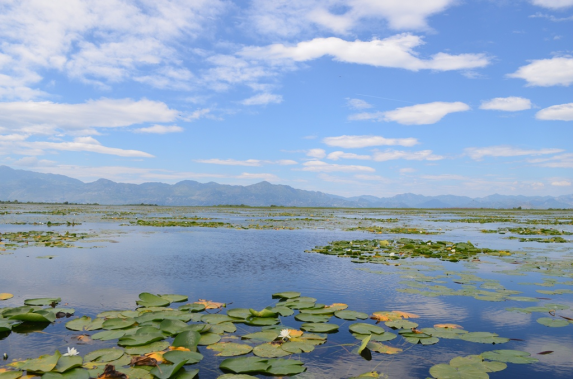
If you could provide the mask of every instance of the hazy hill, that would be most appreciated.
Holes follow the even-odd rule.
[[[492,195],[480,198],[450,195],[426,196],[408,193],[386,198],[380,198],[373,196],[360,196],[347,198],[315,191],[300,190],[284,185],[275,185],[265,182],[246,186],[217,184],[213,182],[203,183],[187,180],[172,185],[155,182],[139,184],[118,183],[104,179],[89,183],[61,175],[39,173],[23,170],[15,170],[6,166],[0,166],[0,200],[17,200],[21,202],[62,202],[112,204],[130,204],[187,205],[195,206],[214,205],[240,205],[265,206],[274,205],[312,207],[372,207],[395,208],[448,208],[452,207],[473,208],[512,208],[521,206],[523,208],[573,208],[573,195],[556,197],[546,196],[520,196]]]

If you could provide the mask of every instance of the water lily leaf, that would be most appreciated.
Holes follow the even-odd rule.
[[[23,374],[23,372],[21,371],[7,371],[3,372],[0,372],[0,379],[16,379],[20,378]]]
[[[221,340],[221,336],[219,334],[211,333],[204,333],[206,334],[201,334],[198,344],[203,346],[215,344]]]
[[[506,298],[508,300],[512,300],[526,302],[536,302],[539,300],[537,299],[532,297],[514,296],[510,296]]]
[[[28,322],[46,323],[50,323],[56,321],[56,316],[53,312],[46,310],[38,310],[38,311],[18,314],[9,318],[12,320],[16,320]]]
[[[234,318],[243,319],[243,320],[251,316],[253,316],[252,315],[249,310],[250,309],[242,308],[233,308],[235,309],[230,309],[227,311],[227,315]]]
[[[440,364],[430,367],[430,373],[434,378],[439,379],[489,379],[489,375],[485,372],[473,367],[469,366],[453,367],[448,364]]]
[[[242,374],[224,374],[216,378],[219,379],[258,379],[255,377],[250,375]]]
[[[464,330],[457,329],[441,328],[437,327],[435,328],[425,328],[421,329],[421,332],[431,335],[434,337],[449,339],[459,339],[461,335],[469,333]]]
[[[13,298],[13,294],[7,293],[0,293],[0,300],[7,300]],[[12,376],[16,374],[11,374]]]
[[[161,364],[151,370],[150,373],[156,377],[160,379],[168,379],[175,375],[185,364],[187,362],[184,360],[174,364],[170,365],[166,364]]]
[[[304,364],[302,361],[290,359],[274,359],[267,361],[270,363],[270,367],[263,373],[274,375],[276,376],[281,375],[292,375],[304,372],[307,369],[302,365]]]
[[[246,325],[257,326],[266,326],[275,325],[279,323],[281,321],[277,318],[273,318],[267,317],[264,318],[252,316],[245,320]]]
[[[280,304],[291,309],[300,310],[306,309],[310,309],[315,307],[315,302],[304,302],[300,301],[302,302],[292,302],[278,303]]]
[[[353,321],[359,319],[366,319],[368,318],[368,314],[362,312],[358,312],[349,310],[341,310],[334,313],[336,317],[341,319]]]
[[[226,305],[225,303],[214,302],[209,300],[200,299],[194,304],[200,304],[204,305],[206,309],[219,309],[227,306]]]
[[[382,321],[389,321],[398,320],[402,318],[403,317],[398,314],[393,312],[385,311],[377,311],[379,312],[374,312],[372,316],[370,318],[379,322]]]
[[[306,322],[319,323],[324,323],[329,321],[332,316],[330,315],[318,315],[312,314],[300,313],[295,316],[296,321]]]
[[[199,362],[203,359],[203,355],[197,352],[186,351],[172,350],[174,351],[169,351],[163,354],[163,359],[174,364],[184,361],[186,365],[195,364]]]
[[[186,304],[181,306],[178,308],[180,311],[197,312],[201,312],[205,310],[206,308],[204,304],[192,303],[188,304]]]
[[[322,307],[320,308],[310,308],[300,309],[301,314],[304,313],[304,314],[321,315],[334,315],[334,313],[339,309]]]
[[[104,318],[97,318],[92,320],[90,317],[84,316],[83,317],[66,322],[66,328],[71,330],[80,331],[91,331],[103,328]]]
[[[444,324],[435,324],[434,327],[435,328],[454,329],[463,329],[463,327],[459,325],[455,324],[446,323]]]
[[[378,326],[365,323],[354,323],[349,326],[349,330],[354,333],[361,334],[382,334],[386,331],[383,328]]]
[[[35,359],[31,359],[26,361],[20,368],[29,372],[34,372],[43,373],[51,371],[56,367],[57,363],[61,356],[60,352],[56,350],[55,355],[43,355]]]
[[[304,333],[304,335],[300,337],[297,337],[291,338],[290,342],[305,342],[310,343],[316,346],[319,345],[323,344],[327,341],[326,337],[320,335],[309,333]]]
[[[140,300],[136,301],[137,304],[142,307],[164,307],[169,305],[170,304],[170,300],[161,297],[150,293],[141,293],[139,296]]]
[[[300,297],[301,293],[299,292],[288,291],[286,292],[282,292],[273,294],[272,297],[273,298],[286,299],[291,299]]]
[[[90,377],[89,371],[81,368],[75,368],[63,373],[59,373],[51,372],[45,373],[42,377],[42,379],[89,379]]]
[[[270,365],[268,360],[260,358],[254,357],[240,357],[238,358],[229,358],[224,360],[219,366],[221,370],[237,374],[241,374],[256,373],[266,372]]]
[[[140,346],[126,347],[125,352],[131,355],[142,355],[147,354],[158,351],[164,350],[170,346],[167,341],[158,341],[145,345]]]
[[[207,314],[201,317],[201,321],[210,324],[220,324],[220,323],[233,321],[234,320],[230,317],[226,315],[222,314]]]
[[[277,313],[284,317],[286,317],[290,316],[294,314],[294,311],[291,309],[287,307],[283,306],[276,306],[268,309],[271,311]]]
[[[370,341],[374,341],[381,342],[388,341],[397,338],[397,335],[393,333],[389,332],[385,332],[381,334],[360,334],[354,333],[352,334],[356,339],[363,340],[369,336],[371,337]]]
[[[471,366],[482,371],[487,372],[496,372],[504,370],[508,366],[502,362],[492,362],[484,361],[482,355],[470,355],[463,357],[456,357],[451,360],[449,364],[453,367]]]
[[[385,322],[385,325],[396,329],[410,329],[415,328],[419,325],[416,323],[405,320],[395,320],[393,321],[389,321]]]
[[[490,344],[498,344],[507,342],[510,340],[507,338],[499,337],[496,333],[482,332],[472,332],[470,333],[464,334],[460,336],[460,339],[471,342]]]
[[[142,334],[128,335],[121,337],[118,341],[118,345],[123,346],[140,346],[149,344],[153,342],[159,341],[165,339],[165,335],[162,333],[151,333],[147,334]]]
[[[186,331],[177,335],[173,341],[172,346],[177,347],[183,347],[188,349],[192,351],[197,351],[197,346],[202,336],[196,331]]]
[[[266,343],[261,345],[256,346],[253,350],[253,354],[259,357],[266,358],[276,358],[286,356],[291,354],[291,353],[282,349],[280,345],[276,344],[277,345],[270,343]]]
[[[249,311],[251,314],[253,316],[261,318],[272,318],[277,317],[278,313],[266,308],[260,311],[257,311],[251,308],[250,307]]]
[[[200,370],[196,369],[191,369],[189,370],[181,369],[171,378],[176,379],[191,379],[196,378]]]
[[[526,364],[538,362],[538,359],[531,357],[529,353],[523,351],[513,350],[496,350],[492,351],[488,351],[481,354],[483,358],[494,361],[511,363],[518,364]]]
[[[328,333],[337,331],[339,327],[338,325],[329,323],[305,323],[301,325],[301,329],[305,331],[311,332],[322,333]]]
[[[372,351],[378,352],[379,353],[393,355],[403,351],[402,349],[389,346],[377,342],[371,341],[365,346]]]
[[[253,349],[252,347],[248,345],[230,342],[224,342],[222,343],[218,343],[208,346],[207,349],[214,350],[220,352],[215,356],[227,356],[225,357],[233,356],[237,356],[246,354],[250,353]]]
[[[400,330],[399,333],[407,342],[414,344],[430,345],[439,342],[439,339],[423,332],[415,330],[411,331],[412,330]]]
[[[278,338],[279,333],[278,331],[270,330],[264,330],[266,331],[257,332],[248,334],[241,337],[243,339],[249,339],[255,341],[271,342],[277,338]]]
[[[286,351],[293,354],[308,353],[313,351],[315,347],[315,344],[311,342],[305,341],[290,341],[281,345],[281,348]]]
[[[171,294],[165,294],[163,295],[159,295],[159,297],[163,298],[171,303],[176,302],[184,302],[188,300],[188,296],[183,295]]]
[[[127,318],[123,319],[119,318],[113,318],[111,319],[105,320],[102,325],[103,329],[111,330],[120,329],[124,329],[134,325],[137,322],[132,318]]]
[[[135,367],[132,367],[128,368],[119,368],[118,371],[126,375],[130,379],[153,379],[153,377],[147,370],[140,368]]]
[[[369,335],[369,336],[363,339],[359,347],[358,348],[357,353],[359,354],[363,353],[362,352],[366,347],[370,341],[371,339],[371,335]]]
[[[210,327],[209,331],[212,333],[220,334],[227,333],[234,333],[237,329],[235,325],[233,323],[229,322],[223,322],[223,323],[215,325],[210,325]]]
[[[566,320],[562,319],[554,319],[546,317],[542,317],[537,319],[537,322],[543,325],[550,327],[562,327],[570,325],[568,324],[570,323]]]
[[[168,320],[164,320],[160,323],[159,328],[164,332],[170,335],[176,335],[180,333],[186,329],[189,325],[186,323],[182,321],[178,320],[174,320],[166,319]]]
[[[56,366],[53,370],[59,372],[59,373],[63,373],[71,369],[81,367],[83,363],[83,361],[82,357],[78,356],[62,356],[58,361]]]
[[[89,353],[85,355],[83,359],[84,363],[92,362],[103,363],[107,363],[116,360],[120,358],[124,355],[124,351],[120,349],[108,348],[104,349],[100,349]]]
[[[61,298],[38,298],[34,299],[28,299],[24,300],[24,304],[30,306],[45,306],[59,304],[57,303],[61,302]]]

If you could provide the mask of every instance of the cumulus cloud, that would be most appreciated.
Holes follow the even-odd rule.
[[[563,151],[562,149],[550,148],[534,150],[535,149],[522,149],[510,146],[504,146],[495,146],[479,148],[475,147],[466,148],[465,153],[471,158],[475,160],[480,160],[484,158],[489,156],[494,157],[503,157],[526,156],[530,155],[534,156],[539,155],[555,154]]]
[[[573,82],[573,58],[561,57],[555,57],[550,59],[534,60],[529,64],[521,67],[514,73],[507,75],[512,78],[518,78],[526,80],[529,86],[570,86]]]
[[[420,125],[433,124],[439,121],[449,113],[461,112],[470,110],[469,106],[462,102],[431,102],[433,103],[419,104],[412,106],[402,107],[391,111],[370,113],[362,113],[350,116],[349,119],[354,120],[394,121],[404,125]]]
[[[321,172],[374,172],[376,169],[369,167],[365,166],[353,165],[348,165],[330,164],[322,161],[314,160],[303,163],[302,171]]]
[[[420,161],[424,160],[431,161],[435,161],[444,159],[444,156],[436,155],[430,150],[417,151],[415,152],[402,151],[387,149],[389,150],[374,152],[373,156],[373,160],[378,161],[385,161],[401,159],[410,160],[416,160]]]
[[[373,106],[372,105],[365,101],[361,99],[357,99],[352,98],[348,99],[347,98],[347,103],[350,108],[357,109],[365,109],[370,108]]]
[[[376,39],[369,41],[347,41],[336,37],[318,38],[308,41],[300,42],[292,47],[279,43],[263,47],[246,47],[238,54],[246,58],[273,61],[277,63],[284,61],[304,62],[317,59],[326,56],[332,56],[334,60],[342,62],[369,65],[377,67],[402,68],[413,71],[427,69],[439,71],[464,70],[478,68],[487,66],[491,61],[483,54],[468,54],[452,55],[445,53],[438,53],[433,55],[428,59],[420,59],[414,49],[424,43],[420,36],[404,33],[380,40]]]
[[[0,103],[0,126],[9,129],[13,128],[20,130],[25,127],[42,125],[65,130],[78,130],[95,127],[100,128],[109,128],[122,127],[149,122],[169,122],[175,120],[178,115],[177,111],[168,107],[166,103],[144,99],[136,101],[131,99],[111,99],[104,98],[97,100],[90,100],[84,103],[73,104],[65,103],[56,103],[47,101],[5,102]]]
[[[326,154],[325,150],[316,148],[315,149],[311,149],[307,151],[306,155],[313,158],[320,159],[324,158],[326,155]]]
[[[427,27],[426,19],[435,14],[442,12],[456,2],[453,0],[427,0],[423,1],[413,0],[391,1],[367,0],[277,0],[272,1],[256,0],[251,3],[248,13],[249,25],[265,35],[293,36],[313,29],[322,30],[334,33],[345,34],[368,21],[378,22],[385,19],[391,29],[423,29]],[[342,9],[344,12],[336,12],[332,9]]]
[[[37,157],[33,156],[27,156],[29,157],[24,157],[13,162],[13,165],[27,167],[38,167],[36,166],[45,167],[49,167],[53,166],[57,163],[56,162],[48,160],[39,160]]]
[[[404,174],[416,172],[416,169],[412,168],[402,168],[400,169],[399,170],[400,174]]]
[[[529,159],[528,162],[535,164],[537,166],[543,167],[560,168],[573,168],[573,153],[564,153],[566,154],[561,154],[550,157],[537,158],[533,159]]]
[[[199,159],[194,161],[196,162],[210,164],[222,165],[237,166],[260,166],[266,164],[291,165],[295,165],[299,163],[292,160],[279,160],[275,161],[269,160],[264,160],[250,159],[246,160],[224,159]]]
[[[372,158],[368,155],[359,155],[352,153],[346,153],[342,151],[336,151],[329,154],[328,154],[327,158],[331,160],[348,159],[369,160]]]
[[[182,127],[174,125],[169,126],[161,125],[154,125],[149,127],[136,129],[133,131],[136,133],[162,134],[181,132],[185,131]]]
[[[561,186],[563,187],[570,186],[573,184],[569,181],[564,180],[560,181],[555,181],[551,182],[551,185],[554,186]]]
[[[268,93],[261,93],[263,94],[258,94],[246,99],[240,102],[244,105],[264,105],[273,103],[278,104],[282,102],[283,100],[282,96],[274,94]]]
[[[496,98],[482,102],[480,109],[487,110],[492,110],[511,111],[509,112],[531,109],[532,105],[530,100],[525,98],[519,97],[507,97],[505,98]]]
[[[352,136],[348,135],[341,135],[343,136],[331,137],[327,137],[323,139],[323,142],[329,146],[333,146],[345,148],[360,148],[374,146],[395,146],[393,145],[402,146],[413,146],[419,143],[417,139],[413,138],[385,138],[381,136],[365,135],[356,135]]]
[[[551,9],[562,9],[573,6],[573,0],[531,0],[532,4],[543,7]]]
[[[573,103],[569,103],[567,104],[555,105],[541,110],[536,113],[536,118],[540,120],[552,120],[569,121],[573,121]]]

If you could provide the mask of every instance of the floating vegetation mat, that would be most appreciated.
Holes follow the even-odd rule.
[[[47,247],[57,247],[64,248],[77,247],[72,243],[76,242],[85,241],[96,236],[95,234],[83,233],[69,233],[71,232],[60,233],[53,231],[26,231],[24,232],[10,232],[0,233],[0,250],[13,250],[17,248],[34,246]]]
[[[494,349],[481,354],[458,357],[429,368],[429,374],[435,379],[462,378],[489,378],[488,373],[504,370],[508,364],[524,364],[538,362],[525,351],[506,349],[499,350],[498,345],[509,343],[511,338],[484,331],[465,331],[462,326],[448,323],[428,325],[416,314],[399,310],[383,310],[368,314],[348,309],[348,305],[340,303],[327,305],[297,292],[282,292],[271,295],[277,302],[263,309],[227,308],[227,304],[205,300],[189,302],[187,296],[174,294],[160,295],[141,293],[136,309],[101,311],[96,317],[78,316],[73,308],[60,307],[61,298],[43,298],[27,299],[22,306],[0,309],[0,338],[10,338],[11,332],[24,332],[37,324],[44,330],[58,319],[68,319],[64,327],[77,333],[72,338],[78,344],[85,344],[94,340],[115,342],[116,346],[93,350],[81,357],[73,345],[62,352],[55,350],[50,354],[33,358],[8,360],[0,370],[0,379],[30,378],[38,375],[45,379],[86,379],[90,378],[111,379],[167,379],[171,378],[186,379],[196,378],[202,369],[204,353],[226,358],[219,363],[220,379],[247,379],[256,374],[285,377],[305,372],[315,349],[341,349],[371,361],[373,354],[399,355],[405,350],[394,343],[429,346],[439,344],[441,339],[457,340],[467,343],[496,345]],[[338,332],[341,326],[330,321],[334,319],[346,320],[342,327],[354,337],[355,343],[339,345],[329,343],[329,334]],[[357,377],[383,377],[383,373],[371,371]],[[304,323],[298,328],[290,327],[291,317]],[[242,331],[241,324],[256,329],[247,333]],[[0,299],[9,299],[11,294],[2,293]],[[186,302],[176,307],[172,305]]]

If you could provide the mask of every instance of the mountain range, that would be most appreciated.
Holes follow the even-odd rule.
[[[152,204],[174,206],[246,205],[257,206],[340,207],[375,208],[520,208],[527,209],[573,208],[573,194],[555,197],[549,196],[521,196],[496,194],[479,198],[452,195],[426,196],[407,193],[384,198],[371,196],[342,197],[321,192],[296,189],[286,185],[275,185],[265,181],[248,186],[218,184],[213,182],[201,183],[196,181],[186,180],[173,184],[154,182],[140,184],[118,183],[105,179],[87,183],[63,175],[39,173],[25,170],[16,170],[6,166],[0,166],[0,201],[91,203],[114,205],[129,204]]]

